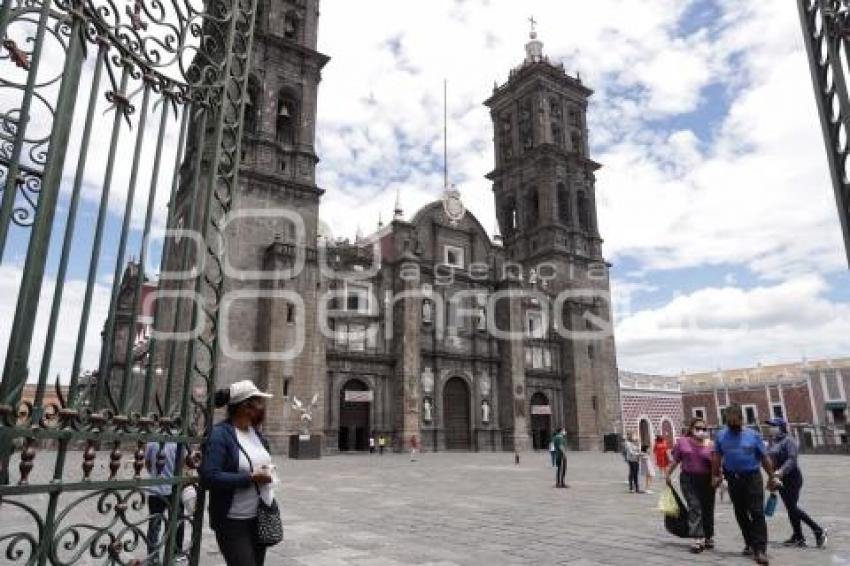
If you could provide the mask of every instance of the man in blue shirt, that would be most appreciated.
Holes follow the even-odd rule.
[[[769,488],[775,488],[776,484],[772,463],[766,453],[763,440],[757,431],[743,427],[743,414],[740,405],[731,405],[725,412],[727,426],[719,432],[715,441],[715,449],[713,457],[713,472],[715,487],[726,477],[730,498],[733,504],[736,518],[746,544],[744,551],[744,555],[752,555],[758,564],[767,565],[769,561],[765,553],[768,539],[764,510],[764,486],[760,466],[769,476]]]
[[[827,531],[820,526],[803,510],[797,505],[803,482],[803,477],[797,461],[798,447],[794,439],[788,433],[786,420],[779,418],[774,418],[764,423],[770,426],[771,443],[768,454],[776,468],[776,476],[781,479],[782,484],[779,488],[779,493],[786,507],[788,516],[792,526],[793,534],[784,544],[788,546],[805,547],[806,543],[802,530],[801,523],[806,523],[813,531],[817,547],[822,548],[827,542]]]

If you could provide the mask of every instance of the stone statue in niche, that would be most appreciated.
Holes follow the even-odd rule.
[[[425,397],[423,404],[423,418],[425,422],[431,422],[433,417],[433,405],[431,400],[429,397]]]
[[[424,299],[422,305],[422,319],[423,323],[427,324],[431,324],[433,320],[433,302],[429,299]]]
[[[430,367],[424,367],[421,377],[422,388],[424,392],[429,393],[433,391],[434,383],[434,376],[432,371]]]
[[[486,400],[482,400],[481,405],[482,419],[482,423],[486,424],[490,422],[490,403]]]
[[[489,375],[485,372],[481,374],[479,381],[479,389],[483,398],[489,396],[491,385]]]
[[[487,326],[486,313],[485,307],[479,305],[476,310],[476,325],[477,329],[482,331],[486,330]]]

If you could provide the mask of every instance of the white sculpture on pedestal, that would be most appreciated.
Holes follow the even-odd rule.
[[[490,420],[490,405],[487,400],[483,400],[481,404],[482,416],[482,423],[488,424]]]
[[[424,422],[432,422],[432,416],[433,406],[430,398],[426,397],[424,400]]]
[[[301,435],[308,437],[310,436],[310,428],[313,419],[312,414],[313,411],[318,405],[319,394],[317,392],[313,397],[309,405],[305,406],[296,396],[293,396],[292,408],[301,413],[300,419],[301,423]]]

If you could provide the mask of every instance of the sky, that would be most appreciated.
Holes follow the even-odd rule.
[[[322,0],[318,49],[332,58],[322,72],[317,121],[318,184],[325,190],[320,214],[336,236],[351,237],[391,218],[397,193],[408,220],[424,204],[441,197],[443,182],[443,80],[448,80],[449,178],[460,191],[466,206],[491,233],[495,228],[492,186],[483,176],[493,168],[492,124],[483,102],[523,59],[532,15],[546,54],[595,91],[588,112],[592,158],[601,164],[596,189],[604,255],[612,265],[618,364],[624,370],[671,374],[850,354],[850,281],[795,3],[734,0],[528,0],[521,2],[489,0]],[[92,234],[105,168],[105,148],[112,122],[106,101],[100,101],[96,113],[95,144],[84,181],[80,230]],[[99,265],[84,366],[95,365],[100,328],[107,312],[117,241],[109,236]],[[171,165],[164,166],[155,184],[150,165],[160,107],[151,110],[136,199],[144,204],[150,186],[160,186],[155,198],[154,235],[162,231]],[[0,317],[11,321],[25,248],[18,229],[0,272]],[[89,263],[84,252],[73,252],[61,321],[78,321]],[[108,232],[115,235],[121,223],[133,155],[122,148],[107,209]],[[52,374],[63,370],[72,356],[76,333],[64,332],[57,337]],[[42,341],[55,268],[49,269],[37,321],[36,344]],[[134,206],[128,254],[138,257],[145,206]],[[167,123],[165,159],[173,162],[177,120]],[[59,209],[60,233],[75,164],[69,164]],[[132,147],[137,130],[123,129],[120,147]],[[0,343],[6,343],[9,324],[0,326]],[[59,68],[47,62],[41,73],[55,73]],[[55,261],[59,250],[56,237],[49,252]]]

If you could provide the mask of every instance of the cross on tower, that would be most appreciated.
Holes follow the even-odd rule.
[[[534,32],[537,24],[538,22],[535,20],[533,15],[529,18],[528,22],[529,21],[531,25],[531,31]]]

